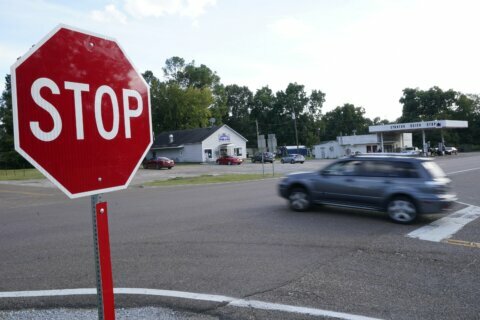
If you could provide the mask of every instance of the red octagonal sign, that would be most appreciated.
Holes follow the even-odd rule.
[[[66,26],[61,25],[56,28],[11,67],[12,83],[15,149],[70,197],[74,198],[127,188],[152,142],[151,119],[149,87],[115,40]]]

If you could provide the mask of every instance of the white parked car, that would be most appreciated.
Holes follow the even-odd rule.
[[[295,163],[299,163],[303,164],[305,160],[305,158],[303,155],[299,154],[291,154],[281,158],[281,163],[290,163],[294,164]]]

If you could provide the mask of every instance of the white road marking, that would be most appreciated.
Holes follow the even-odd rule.
[[[480,170],[480,167],[476,168],[467,169],[453,172],[446,173],[448,174],[446,175],[453,175],[455,174],[467,172],[476,170]]]
[[[460,230],[468,223],[480,217],[480,207],[470,205],[470,206],[455,212],[447,216],[435,221],[430,224],[415,230],[406,235],[409,237],[423,240],[437,242],[447,239]]]
[[[170,297],[194,300],[209,301],[223,303],[227,303],[227,306],[277,311],[316,316],[321,316],[330,317],[338,319],[351,320],[379,320],[381,319],[358,315],[306,307],[301,307],[289,305],[265,302],[261,301],[240,299],[226,296],[187,292],[166,290],[139,288],[114,288],[114,294],[141,295],[145,295]],[[82,288],[80,289],[41,290],[35,291],[22,291],[0,292],[0,298],[14,298],[37,297],[65,296],[84,295],[96,295],[96,288]]]

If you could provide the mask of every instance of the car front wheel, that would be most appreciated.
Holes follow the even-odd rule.
[[[412,222],[416,219],[418,215],[416,206],[414,202],[410,198],[406,197],[394,197],[387,205],[387,212],[389,216],[394,222],[403,224],[407,224]]]
[[[311,207],[311,202],[310,197],[306,189],[302,188],[294,188],[290,193],[288,198],[290,205],[290,207],[292,210],[301,212],[306,211]]]

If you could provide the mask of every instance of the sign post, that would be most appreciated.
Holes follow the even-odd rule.
[[[95,261],[95,265],[97,284],[97,294],[99,319],[115,319],[114,306],[113,279],[111,265],[111,261],[109,239],[108,223],[107,202],[101,202],[101,195],[95,195],[91,196],[92,210],[92,218],[94,241]]]
[[[149,149],[152,143],[152,134],[149,87],[143,78],[136,70],[116,40],[103,36],[64,25],[59,25],[21,57],[11,68],[14,135],[15,149],[27,160],[70,198],[90,196],[93,228],[99,319],[115,319],[108,225],[107,202],[100,202],[100,194],[127,188]]]
[[[269,151],[273,153],[275,158],[277,146],[277,142],[276,135],[274,134],[268,134],[268,145]],[[276,161],[272,161],[272,176],[275,176],[275,171],[274,162]]]

